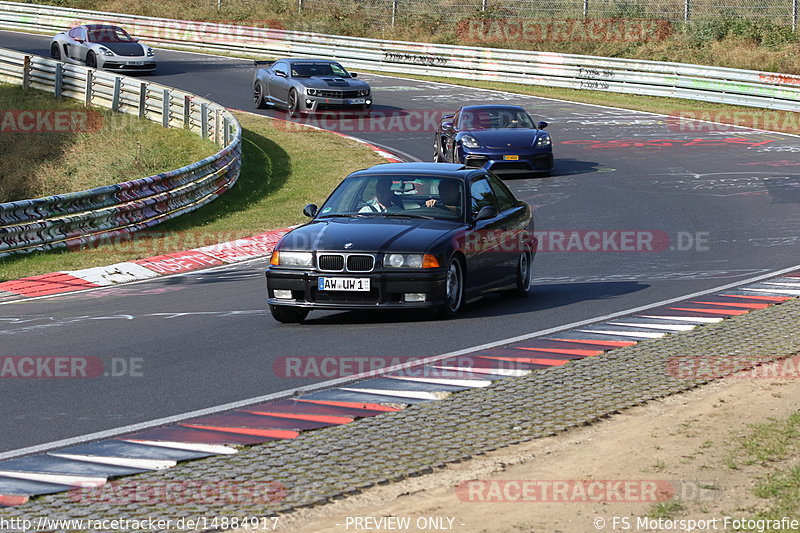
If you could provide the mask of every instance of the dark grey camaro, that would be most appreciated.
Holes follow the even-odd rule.
[[[267,68],[258,68],[254,76],[253,87],[253,98],[256,108],[262,108],[271,105],[287,109],[291,116],[307,113],[315,113],[334,110],[369,111],[372,105],[371,89],[368,83],[356,79],[357,75],[346,70],[336,61],[321,59],[285,59],[272,62],[256,62],[256,64],[268,64]]]
[[[443,316],[455,315],[464,303],[492,292],[506,292],[527,295],[531,285],[531,266],[536,250],[532,213],[528,204],[515,198],[512,192],[491,172],[455,164],[415,163],[391,163],[355,172],[344,179],[320,208],[311,203],[303,211],[312,221],[286,234],[276,246],[266,272],[268,301],[273,318],[281,322],[302,322],[311,309],[433,309]]]

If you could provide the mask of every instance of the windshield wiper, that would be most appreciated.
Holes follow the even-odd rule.
[[[334,213],[332,214],[327,214],[319,215],[318,218],[333,217],[341,217],[348,218],[352,217],[357,218],[363,218],[367,216],[367,214],[359,213]]]

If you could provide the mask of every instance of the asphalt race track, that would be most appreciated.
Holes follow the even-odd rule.
[[[551,178],[508,181],[516,194],[533,205],[543,248],[534,261],[535,290],[524,300],[494,298],[470,305],[456,320],[436,321],[415,314],[387,313],[313,312],[302,326],[278,325],[266,312],[263,261],[74,294],[0,305],[0,356],[89,356],[103,360],[110,375],[91,379],[0,379],[0,417],[4,422],[0,453],[268,394],[329,379],[289,379],[274,370],[273,362],[281,356],[431,356],[625,310],[734,282],[799,263],[800,138],[772,133],[743,131],[680,131],[663,116],[402,79],[364,75],[374,88],[374,116],[393,115],[395,120],[322,124],[391,149],[405,157],[430,160],[435,118],[464,104],[506,102],[524,105],[535,119],[548,121],[555,145],[556,171]],[[160,51],[157,74],[143,78],[197,93],[231,108],[251,110],[252,62],[184,53]],[[48,56],[48,38],[0,31],[0,46]],[[634,231],[633,251],[619,251],[622,231]],[[588,240],[588,232],[597,232],[605,238]]]

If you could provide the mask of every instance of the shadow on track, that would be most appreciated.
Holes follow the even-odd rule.
[[[458,316],[449,320],[483,318],[531,313],[550,310],[585,301],[612,299],[646,289],[650,286],[644,282],[617,282],[567,283],[541,285],[534,285],[531,294],[525,298],[517,298],[502,296],[489,296],[465,306]],[[311,314],[303,323],[304,325],[373,324],[406,323],[439,321],[428,312],[408,311],[393,311],[350,311],[331,314],[319,315],[319,311]]]

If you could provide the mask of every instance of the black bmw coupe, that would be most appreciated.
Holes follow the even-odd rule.
[[[526,296],[531,286],[531,266],[536,250],[532,213],[528,204],[517,199],[501,180],[489,171],[456,164],[416,163],[389,163],[358,171],[346,177],[320,208],[312,203],[303,209],[310,222],[287,233],[276,246],[266,272],[268,301],[273,317],[280,322],[295,323],[303,321],[311,309],[433,309],[443,316],[454,316],[465,303],[492,292],[505,292]]]

